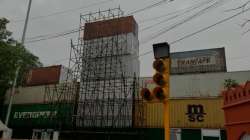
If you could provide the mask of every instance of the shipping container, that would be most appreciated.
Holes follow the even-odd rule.
[[[182,129],[181,132],[181,140],[201,140],[201,129]]]
[[[221,95],[221,91],[224,90],[224,85],[225,79],[233,79],[237,81],[238,83],[242,83],[249,80],[250,78],[250,71],[239,71],[235,72],[222,72],[210,73],[196,74],[176,75],[171,75],[170,78],[170,96],[174,98],[191,97],[214,97],[219,96]],[[151,77],[145,77],[140,79],[140,87],[147,87],[151,89],[155,87],[155,85]]]
[[[72,76],[70,71],[71,70],[61,65],[54,65],[56,66],[43,67],[31,69],[28,73],[26,77],[26,81],[24,86],[34,86],[43,85],[54,84],[58,84],[66,81],[67,80],[72,80]]]
[[[115,36],[111,36],[99,38],[95,38],[90,40],[85,40],[84,42],[84,46],[88,52],[90,58],[103,57],[114,55],[138,55],[139,53],[139,41],[137,36],[136,36],[132,33],[129,33],[125,34],[119,34]],[[103,50],[103,53],[100,53],[100,50]],[[114,52],[114,48],[116,49]]]
[[[63,84],[48,85],[38,86],[34,86],[22,87],[16,88],[12,103],[15,104],[27,104],[42,103],[46,103],[55,102],[60,100],[62,101],[63,100],[69,102],[74,102],[76,97],[79,86],[79,84],[77,83],[61,83]],[[6,93],[5,96],[4,104],[8,104],[10,100],[11,90],[10,88]]]
[[[12,128],[21,128],[25,129],[32,128],[46,128],[46,129],[50,128],[54,128],[60,125],[65,127],[62,129],[66,129],[72,126],[73,122],[72,117],[74,108],[74,104],[56,104],[58,105],[52,104],[28,104],[24,105],[13,105],[12,108],[10,115],[9,123],[9,127]],[[8,106],[6,104],[4,114],[6,114],[6,111]]]
[[[136,22],[133,17],[134,16],[126,16],[128,17],[123,17],[106,20],[99,21],[88,23],[85,24],[84,36],[84,40],[89,40],[91,39],[104,37],[113,36],[119,34],[134,33],[137,37],[138,27],[138,26]]]
[[[179,52],[172,53],[170,54],[171,62],[171,74],[176,74],[195,73],[214,72],[225,72],[227,71],[226,64],[225,53],[225,49],[223,48],[216,48],[214,49],[197,50],[193,51]]]
[[[224,128],[224,114],[222,108],[223,102],[222,98],[217,97],[219,98],[190,98],[174,99],[170,99],[170,127],[173,128]],[[163,104],[161,103],[145,103],[143,113],[145,117],[144,120],[144,126],[141,127],[152,128],[163,128]]]

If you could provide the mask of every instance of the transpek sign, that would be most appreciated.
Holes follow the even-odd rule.
[[[179,59],[173,59],[172,62],[172,67],[189,67],[193,66],[208,65],[215,65],[216,63],[216,56],[202,56],[198,57],[194,57]]]
[[[179,52],[175,53],[171,53],[171,74],[175,74],[194,73],[213,72],[226,72],[226,67],[225,52],[224,48],[217,48],[213,49],[199,50],[193,51]]]

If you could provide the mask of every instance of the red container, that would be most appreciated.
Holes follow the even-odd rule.
[[[129,33],[133,32],[135,35],[137,31],[137,24],[133,17],[134,16],[126,16],[128,17],[124,17],[107,20],[100,21],[88,23],[85,24],[84,36],[84,40],[88,40],[98,38],[112,36],[125,33]]]
[[[61,68],[63,67],[60,65],[56,65],[54,66],[53,66],[37,68],[30,70],[26,78],[26,82],[25,86],[34,86],[43,85],[54,84],[58,84],[60,80]]]

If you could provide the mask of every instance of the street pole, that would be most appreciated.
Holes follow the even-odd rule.
[[[163,103],[164,107],[164,111],[163,115],[164,119],[164,140],[170,140],[170,115],[169,117],[170,113],[169,108],[170,110],[169,103],[169,99],[166,99],[168,100]]]
[[[15,77],[14,82],[12,86],[11,92],[10,99],[8,107],[7,115],[6,116],[5,125],[8,126],[9,119],[12,105],[13,100],[15,92],[15,89],[17,81],[18,75],[20,68],[20,66],[18,66],[15,73]]]
[[[23,32],[22,37],[21,44],[24,45],[24,44],[26,33],[28,23],[29,17],[31,6],[32,0],[29,0],[28,8],[25,21]]]
[[[15,92],[15,88],[16,86],[17,80],[19,73],[20,67],[21,69],[21,65],[22,61],[21,64],[19,60],[18,62],[17,67],[15,74],[14,83],[13,83],[11,92],[10,99],[9,103],[6,117],[5,122],[5,124],[8,128],[8,124],[11,111],[12,104]],[[25,22],[22,36],[21,44],[24,48],[24,44],[26,33],[28,23],[29,17],[31,6],[31,4],[32,0],[29,0],[28,8],[27,10]]]

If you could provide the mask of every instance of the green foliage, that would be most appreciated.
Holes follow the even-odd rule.
[[[229,78],[230,79],[225,79],[224,82],[224,88],[228,88],[235,87],[238,85],[237,81]]]
[[[42,65],[39,60],[39,58],[32,54],[19,43],[12,38],[11,36],[11,32],[6,29],[6,25],[9,21],[8,20],[4,18],[0,18],[0,101],[7,88],[8,89],[11,86],[15,76],[15,72],[18,66],[20,67],[20,71],[18,76],[17,85],[21,85],[24,79],[25,74],[28,70],[32,68],[41,66]]]

